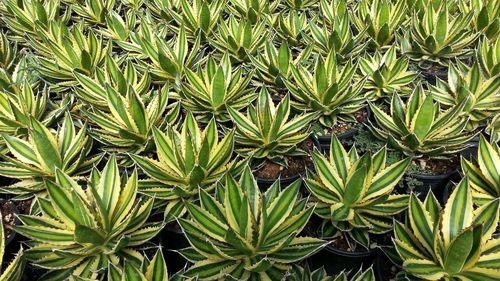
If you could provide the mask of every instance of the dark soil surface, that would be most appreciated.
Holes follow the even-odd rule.
[[[455,155],[449,158],[439,159],[424,158],[414,159],[412,165],[416,168],[417,172],[421,171],[425,171],[426,174],[439,175],[443,175],[456,170],[460,163],[459,157]]]
[[[361,124],[365,122],[368,115],[368,112],[366,108],[364,108],[354,113],[354,116],[357,121],[357,123],[349,122],[337,122],[333,127],[327,128],[327,130],[330,134],[334,134],[338,135],[346,132]]]
[[[13,202],[9,201],[2,201],[3,202],[0,202],[1,206],[0,207],[0,211],[2,215],[5,233],[6,238],[9,237],[12,232],[12,228],[15,224],[16,219],[15,214],[15,206]]]
[[[341,236],[335,237],[332,241],[331,246],[336,249],[347,252],[367,252],[366,248],[359,245],[352,245],[355,247],[350,247],[344,235],[339,235]],[[379,235],[370,235],[370,249],[373,249],[381,245],[391,245],[391,232],[385,234]]]
[[[310,156],[292,157],[286,156],[288,163],[288,167],[282,166],[269,160],[265,160],[265,161],[261,168],[254,172],[254,175],[259,178],[268,179],[276,179],[281,176],[282,177],[290,177],[305,172],[306,167],[312,167],[313,163]],[[309,154],[313,150],[314,146],[314,142],[310,138],[299,144],[299,148],[305,151]]]
[[[16,202],[16,206],[20,213],[23,214],[30,214],[31,205],[33,201],[33,199],[27,199],[29,200],[17,201]]]

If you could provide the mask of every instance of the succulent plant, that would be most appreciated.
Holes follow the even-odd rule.
[[[210,41],[221,53],[228,53],[234,58],[239,61],[248,61],[250,55],[255,55],[258,50],[263,46],[263,42],[266,40],[268,31],[266,27],[266,20],[261,20],[254,24],[251,23],[244,19],[238,19],[231,15],[226,21],[221,21],[218,26],[216,31],[213,37]]]
[[[0,32],[0,68],[6,71],[10,71],[14,68],[16,60],[19,58],[18,50],[18,46],[17,42],[11,42],[8,37],[7,33]]]
[[[306,31],[307,33],[308,26],[308,18],[306,13],[301,13],[294,10],[290,10],[287,14],[283,13],[278,14],[275,19],[275,27],[277,31],[276,35],[285,42],[287,42],[291,46],[299,47],[303,45]]]
[[[490,137],[490,141],[492,142],[496,142],[500,141],[500,114],[496,114],[489,122],[486,128],[485,127],[485,131]]]
[[[375,125],[370,122],[370,130],[374,136],[382,140],[387,141],[390,145],[406,154],[416,156],[440,156],[454,154],[466,148],[469,142],[476,134],[464,132],[469,119],[460,117],[468,101],[468,97],[461,103],[450,108],[445,111],[442,111],[439,104],[434,102],[432,94],[428,93],[419,85],[412,93],[405,105],[399,95],[393,95],[389,113],[385,112],[374,104],[370,103],[370,107],[373,113],[375,120]]]
[[[322,126],[329,127],[333,126],[338,120],[355,121],[353,114],[363,108],[365,99],[361,91],[363,86],[364,81],[355,78],[355,73],[358,66],[350,61],[344,66],[341,66],[337,63],[335,51],[330,51],[326,59],[320,56],[316,60],[312,74],[305,66],[298,65],[292,68],[293,81],[287,80],[285,82],[292,95],[292,106],[299,111],[314,113],[318,118]]]
[[[404,1],[398,1],[392,2],[389,0],[361,0],[357,6],[354,12],[353,22],[359,32],[366,30],[371,40],[372,48],[384,48],[391,44],[394,40],[396,32],[401,26],[405,26],[407,21],[407,8]]]
[[[500,72],[500,37],[494,41],[490,41],[486,39],[484,39],[480,42],[478,47],[476,57],[477,55],[477,60],[483,72],[486,77],[492,77],[497,76]]]
[[[133,159],[144,172],[153,179],[141,182],[141,192],[152,197],[167,201],[165,212],[166,221],[171,221],[185,212],[184,205],[186,201],[194,201],[198,197],[199,188],[209,192],[215,188],[215,184],[227,173],[238,174],[245,161],[232,160],[234,143],[234,133],[231,132],[221,139],[214,119],[213,118],[202,132],[192,114],[188,112],[185,119],[180,132],[169,126],[165,133],[157,129],[153,129],[153,133],[158,157],[158,161],[148,157],[132,155]]]
[[[457,58],[462,58],[472,54],[471,44],[477,39],[478,34],[469,29],[468,26],[472,21],[473,13],[452,15],[447,4],[448,1],[443,1],[441,5],[437,9],[431,8],[425,9],[423,15],[414,14],[412,18],[411,27],[400,40],[400,47],[403,53],[419,63],[423,67],[429,67],[428,64],[436,63],[437,64],[447,66],[450,60]]]
[[[153,198],[142,198],[137,191],[138,181],[137,172],[133,171],[130,176],[124,176],[122,182],[115,156],[111,156],[102,173],[94,169],[90,177],[90,181],[86,187],[82,187],[68,175],[57,168],[56,173],[56,182],[49,180],[45,182],[48,193],[48,198],[37,198],[41,209],[41,215],[20,215],[20,219],[23,225],[16,227],[16,231],[31,239],[29,248],[25,252],[27,258],[37,266],[48,269],[62,280],[72,275],[90,279],[98,277],[111,263],[116,264],[124,260],[139,266],[142,259],[142,255],[131,247],[142,245],[156,235],[162,229],[162,222],[146,222],[151,212],[153,205]]]
[[[36,25],[45,27],[46,30],[51,22],[58,21],[65,24],[70,18],[70,11],[61,6],[61,1],[55,0],[49,0],[45,1],[39,0],[28,0],[20,2],[13,0],[4,0],[2,3],[2,7],[1,12],[3,16],[2,20],[11,32],[12,32],[16,35],[10,38],[20,42],[25,42],[25,35],[28,34],[33,36],[37,36],[39,35],[35,28]]]
[[[361,269],[353,274],[348,274],[351,272],[343,272],[335,276],[328,276],[324,268],[319,268],[311,271],[307,263],[304,267],[302,267],[295,265],[292,266],[292,269],[289,274],[291,279],[289,280],[300,281],[375,281],[375,275],[373,269],[371,267],[364,271]]]
[[[500,1],[496,0],[481,0],[465,1],[463,0],[458,2],[460,8],[460,12],[465,14],[471,12],[475,13],[472,22],[475,31],[480,32],[488,38],[493,40],[498,39],[500,32],[500,19],[497,17],[500,13]]]
[[[370,244],[369,234],[381,234],[389,232],[392,228],[393,216],[405,210],[408,204],[408,195],[391,194],[411,162],[411,157],[386,166],[386,158],[387,152],[385,147],[374,154],[367,152],[363,156],[359,156],[354,146],[348,153],[337,138],[332,136],[329,158],[325,157],[319,150],[315,150],[312,155],[317,174],[309,173],[305,183],[313,198],[310,202],[316,206],[315,213],[323,219],[328,224],[333,224],[334,228],[345,233],[360,245],[369,248]]]
[[[17,281],[21,279],[25,265],[26,261],[21,248],[14,258],[7,267],[2,270],[0,274],[0,280],[5,281]],[[5,247],[6,235],[4,229],[3,220],[3,216],[0,211],[0,269],[2,269],[4,255],[5,253]]]
[[[417,78],[418,74],[408,69],[409,63],[408,59],[401,57],[398,59],[395,46],[391,46],[386,52],[382,54],[377,50],[373,56],[365,56],[359,59],[359,69],[363,77],[368,77],[368,78],[364,85],[364,91],[370,100],[376,100],[382,98],[390,97],[394,94],[402,95],[408,95],[411,91],[411,83]]]
[[[288,95],[276,106],[274,104],[269,93],[265,87],[260,92],[255,106],[250,104],[247,108],[247,112],[246,116],[229,106],[228,111],[232,119],[236,126],[236,138],[237,150],[240,154],[251,157],[255,159],[267,159],[285,165],[287,164],[285,156],[293,156],[304,155],[304,151],[297,146],[310,136],[306,128],[315,117],[315,113],[308,113],[297,116],[292,119],[290,115],[290,99]]]
[[[399,255],[403,262],[403,269],[411,276],[427,280],[497,280],[500,276],[500,271],[498,267],[499,257],[499,238],[493,235],[499,223],[499,198],[479,208],[473,209],[472,191],[466,179],[458,184],[443,209],[439,204],[437,200],[432,193],[428,194],[424,202],[420,201],[415,194],[411,196],[409,206],[409,225],[405,225],[399,222],[395,222],[394,227],[395,239],[394,244]]]
[[[69,106],[71,99],[69,98],[59,104],[51,104],[49,97],[49,92],[47,87],[39,90],[37,86],[33,85],[26,81],[20,85],[15,85],[17,84],[10,80],[12,92],[0,90],[0,132],[13,136],[27,134],[27,130],[30,126],[30,119],[34,119],[38,120],[45,125],[50,125],[60,117]]]
[[[169,16],[173,17],[179,26],[184,26],[187,32],[189,37],[203,36],[200,40],[205,41],[213,32],[218,23],[227,0],[216,0],[212,1],[196,0],[192,1],[186,0],[180,0],[180,5],[181,9],[179,13],[177,13],[172,9],[168,9]]]
[[[72,1],[71,9],[80,17],[84,20],[89,23],[94,24],[104,23],[106,17],[107,11],[112,10],[117,0],[86,0],[84,1]],[[124,0],[120,2],[125,2]]]
[[[493,142],[489,144],[483,135],[480,138],[477,157],[477,161],[468,160],[462,157],[461,162],[461,167],[464,174],[468,179],[469,184],[472,189],[473,202],[478,205],[484,205],[496,199],[500,198],[500,184],[499,180],[500,172],[500,151],[497,143]]]
[[[143,97],[151,87],[151,76],[146,72],[139,72],[131,61],[124,62],[121,67],[117,60],[110,56],[106,56],[104,69],[97,69],[95,73],[95,78],[75,71],[73,74],[78,82],[79,87],[75,87],[75,93],[81,103],[105,110],[108,110],[108,100],[107,87],[111,88],[121,95],[125,97],[130,90]]]
[[[285,88],[285,80],[291,76],[292,67],[301,61],[307,59],[310,55],[313,49],[309,47],[304,50],[294,58],[292,51],[288,44],[284,41],[277,49],[272,42],[266,42],[263,52],[260,52],[250,58],[252,62],[258,71],[256,72],[260,82],[261,81],[271,89],[280,90]]]
[[[469,120],[468,126],[470,130],[475,128],[488,118],[492,116],[500,110],[500,97],[499,93],[500,83],[500,74],[490,78],[485,77],[480,69],[480,66],[476,63],[469,67],[461,62],[456,62],[458,64],[450,65],[448,71],[448,80],[444,81],[438,78],[435,86],[431,86],[431,91],[434,99],[443,105],[449,107],[457,105],[467,99],[462,115],[466,116]]]
[[[155,254],[150,260],[146,257],[142,257],[142,263],[138,266],[131,262],[125,261],[123,266],[114,264],[113,263],[108,267],[107,276],[107,280],[112,281],[134,280],[149,281],[157,281],[161,280],[166,281],[170,280],[167,269],[166,261],[161,249],[158,249]]]
[[[78,177],[90,171],[94,165],[98,163],[102,157],[102,154],[91,154],[92,140],[87,134],[87,126],[85,123],[77,132],[74,122],[68,113],[62,124],[55,133],[35,119],[31,118],[28,133],[28,140],[6,134],[2,135],[5,142],[11,154],[3,155],[4,162],[0,163],[0,175],[7,177],[21,180],[10,186],[2,187],[3,191],[19,195],[29,196],[33,196],[35,193],[45,191],[44,180],[54,179],[57,170],[60,170],[73,177]]]
[[[104,64],[105,58],[111,48],[111,44],[91,31],[85,32],[81,24],[69,28],[61,22],[54,21],[49,23],[49,30],[45,30],[37,24],[35,28],[38,36],[32,36],[28,35],[28,41],[31,47],[35,49],[39,54],[36,58],[37,65],[37,69],[40,73],[51,85],[53,90],[64,91],[69,87],[74,86],[76,82],[73,72],[79,71],[88,75],[92,75],[96,69]]]
[[[334,50],[338,62],[343,64],[356,59],[366,48],[369,41],[365,39],[365,30],[363,30],[357,34],[355,34],[351,27],[351,21],[348,13],[344,12],[337,16],[332,16],[333,23],[328,23],[326,19],[319,23],[312,21],[309,23],[311,36],[305,38],[322,54],[327,55]]]
[[[227,54],[223,56],[218,66],[213,58],[209,59],[204,69],[200,69],[196,72],[186,69],[186,73],[187,83],[182,84],[182,89],[178,94],[183,107],[191,111],[198,117],[200,121],[205,123],[214,118],[219,122],[226,122],[230,120],[228,113],[228,106],[238,110],[244,108],[256,98],[252,89],[248,86],[252,78],[252,73],[247,73],[243,68],[239,67],[234,69]]]
[[[299,10],[312,9],[316,6],[317,6],[319,1],[317,0],[285,0],[284,3],[285,5],[291,9],[295,10]]]
[[[121,93],[107,85],[105,91],[107,108],[103,109],[93,107],[83,112],[94,126],[90,134],[99,142],[105,145],[104,149],[111,152],[124,153],[135,153],[148,152],[152,147],[152,127],[163,128],[176,120],[180,112],[180,106],[178,103],[168,104],[169,86],[165,85],[162,89],[152,92],[147,96],[141,97],[130,87],[125,88],[125,92]],[[126,161],[131,165],[130,161],[124,160],[123,165]]]
[[[140,32],[133,32],[130,34],[131,44],[120,44],[126,49],[130,50],[131,55],[148,58],[152,63],[143,60],[139,60],[138,66],[146,72],[148,70],[155,82],[170,81],[177,81],[181,80],[187,67],[192,69],[202,62],[203,52],[199,52],[200,46],[200,37],[196,37],[194,41],[188,39],[185,28],[181,27],[178,32],[173,44],[163,39],[153,31],[151,26],[147,25],[143,25]]]
[[[235,15],[238,15],[253,24],[257,23],[259,19],[268,15],[274,12],[281,1],[254,0],[230,0],[229,3],[231,3],[227,7],[228,12]]]
[[[263,194],[260,190],[248,166],[241,176],[238,183],[230,174],[217,190],[216,196],[209,195],[204,190],[200,190],[200,206],[190,203],[186,206],[190,214],[190,219],[179,219],[179,223],[186,234],[190,247],[180,250],[181,254],[194,264],[182,274],[187,277],[197,277],[201,280],[218,280],[222,278],[228,280],[280,280],[288,270],[291,264],[301,261],[321,249],[324,245],[324,241],[316,238],[298,236],[306,224],[314,209],[306,206],[307,200],[298,197],[301,181],[297,180],[286,188],[281,188],[278,180]]]

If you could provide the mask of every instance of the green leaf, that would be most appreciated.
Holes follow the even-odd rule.
[[[461,271],[472,248],[473,236],[473,228],[468,228],[456,236],[447,249],[446,254],[444,260],[444,267],[446,271],[452,275]]]
[[[95,246],[104,245],[105,240],[106,242],[106,237],[99,231],[89,227],[82,225],[77,224],[75,227],[74,238],[75,236],[75,241],[79,243],[89,243],[94,245]]]
[[[412,119],[412,128],[415,134],[421,142],[423,141],[427,135],[433,123],[434,117],[434,107],[432,95],[428,95],[425,99],[423,104],[418,110],[415,116],[413,121]]]
[[[217,107],[221,105],[225,99],[225,80],[224,73],[222,68],[218,68],[212,81],[212,99],[213,105]]]

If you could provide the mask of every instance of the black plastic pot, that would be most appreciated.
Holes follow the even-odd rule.
[[[332,134],[328,135],[316,135],[322,151],[326,153],[329,152],[330,148]],[[343,140],[347,140],[351,138],[357,133],[360,128],[359,127],[355,127],[345,132],[337,135],[337,138],[342,141]],[[367,115],[363,123],[365,123],[369,120],[371,119],[371,111],[370,109],[367,105],[364,109],[367,111]]]
[[[402,270],[399,266],[395,265],[381,250],[381,252],[376,258],[374,262],[374,268],[375,279],[380,281],[393,280],[391,278],[396,276],[389,276],[398,273],[393,271],[394,269],[398,271]]]
[[[286,187],[305,174],[305,170],[304,172],[292,176],[286,177],[280,177],[279,180],[282,187]],[[256,180],[259,187],[264,188],[271,186],[277,179],[268,179],[256,177]],[[319,148],[320,150],[321,146],[317,138],[315,137],[310,137],[310,138],[313,142],[315,147]],[[310,170],[314,169],[314,166],[312,166],[307,168],[311,169]]]
[[[438,200],[442,198],[443,194],[444,188],[448,182],[458,174],[458,169],[442,175],[429,175],[413,173],[409,173],[407,176],[415,179],[422,184],[421,185],[415,186],[412,189],[413,192],[418,194],[418,197],[422,200],[424,200],[428,192],[431,190]],[[409,188],[406,182],[404,182],[405,188],[407,189]]]
[[[308,262],[312,268],[319,268],[323,266],[329,275],[337,274],[343,271],[351,271],[355,272],[362,267],[365,269],[370,267],[380,253],[378,248],[369,250],[362,252],[349,252],[336,249],[329,245],[328,245],[320,251],[309,258]]]
[[[13,241],[16,236],[16,232],[15,231],[11,231],[11,232],[7,238],[6,237],[5,245],[8,249],[9,244]],[[14,213],[16,216],[15,221],[15,225],[19,225],[20,223],[19,218],[18,220],[17,215],[20,213],[15,205],[16,204],[12,204],[12,209]],[[4,203],[9,201],[7,200],[0,199],[0,206],[3,206]]]
[[[456,185],[461,179],[462,177],[460,173],[457,173],[453,178],[449,180],[447,184],[444,186],[442,195],[441,199],[441,203],[445,205],[447,201],[452,192]]]
[[[168,270],[172,275],[186,267],[187,262],[178,252],[178,250],[189,247],[189,243],[185,235],[182,230],[171,225],[166,225],[160,234],[160,242],[165,252],[164,255],[168,257],[166,260]]]
[[[474,139],[468,143],[468,147],[460,152],[460,155],[464,157],[464,158],[468,160],[475,159],[477,158],[479,142],[479,140]]]
[[[331,139],[332,135],[322,135],[320,136],[316,136],[320,144],[321,150],[322,151],[326,153],[330,151]],[[352,138],[354,135],[358,130],[358,128],[354,128],[344,133],[337,135],[338,140],[346,140]]]

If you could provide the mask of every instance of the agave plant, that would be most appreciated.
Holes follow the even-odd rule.
[[[500,13],[500,1],[496,0],[479,0],[467,1],[461,0],[463,1],[458,1],[461,13],[468,13],[472,11],[474,15],[472,22],[475,31],[480,32],[488,38],[493,40],[498,39],[500,32],[500,19],[497,17]]]
[[[286,6],[294,10],[301,10],[312,9],[316,6],[318,5],[318,0],[285,0],[284,3]]]
[[[466,99],[468,100],[463,110],[463,114],[469,118],[468,129],[474,129],[482,122],[496,113],[500,110],[500,97],[499,93],[500,83],[500,74],[490,78],[485,77],[480,70],[480,66],[476,63],[469,67],[458,60],[457,64],[450,65],[448,71],[448,81],[444,81],[438,78],[435,86],[431,86],[431,91],[435,100],[443,105],[448,107],[457,105],[461,103]]]
[[[21,279],[26,261],[21,248],[16,256],[5,269],[1,271],[0,276],[0,280],[5,281],[17,281]],[[2,269],[3,260],[5,252],[5,244],[6,238],[4,230],[3,219],[2,213],[0,211],[0,269]]]
[[[355,35],[351,27],[351,21],[348,12],[344,12],[333,18],[333,23],[325,23],[326,19],[319,25],[312,20],[310,24],[311,36],[305,38],[312,44],[323,54],[328,54],[333,51],[335,52],[338,63],[344,63],[356,59],[365,49],[368,43],[368,42],[365,38],[366,31],[364,30]]]
[[[108,151],[122,153],[135,153],[148,152],[152,147],[152,127],[164,128],[166,125],[175,121],[179,115],[180,109],[180,105],[176,103],[168,105],[169,86],[165,85],[162,89],[156,91],[152,91],[145,101],[130,87],[125,89],[126,93],[122,94],[116,90],[108,86],[106,89],[106,100],[108,108],[106,110],[93,107],[84,113],[87,117],[95,126],[90,133],[96,140],[105,145],[104,149]],[[131,164],[130,161],[125,160],[122,164]]]
[[[311,46],[299,53],[295,59],[289,46],[285,41],[277,49],[273,43],[268,41],[265,45],[263,52],[260,52],[250,58],[253,64],[257,69],[257,75],[260,81],[264,82],[267,85],[280,90],[285,88],[285,80],[291,76],[291,70],[293,66],[306,59],[311,55],[312,50]]]
[[[485,127],[485,131],[490,137],[490,141],[492,142],[496,142],[500,141],[500,114],[496,114],[489,122],[486,128]]]
[[[75,87],[75,93],[81,102],[104,110],[108,110],[108,99],[107,88],[110,87],[123,96],[126,96],[129,91],[132,91],[136,93],[140,96],[146,95],[151,86],[151,79],[148,72],[140,73],[130,61],[124,62],[121,68],[117,60],[108,55],[105,59],[105,65],[104,69],[97,69],[95,73],[95,78],[76,71],[73,73],[80,87]]]
[[[349,277],[349,272],[343,272],[335,276],[328,276],[324,268],[319,268],[313,271],[311,271],[307,263],[303,268],[299,266],[295,265],[292,266],[292,269],[289,274],[291,279],[289,280],[300,281],[375,281],[375,275],[373,269],[371,267],[364,271],[360,269]]]
[[[369,128],[373,135],[379,139],[386,141],[392,146],[408,155],[419,156],[438,156],[454,154],[462,150],[467,147],[467,143],[476,135],[464,132],[469,119],[460,117],[467,102],[468,98],[459,104],[452,107],[443,112],[438,103],[434,103],[432,94],[426,93],[420,84],[413,92],[410,96],[406,104],[402,100],[398,95],[393,95],[389,114],[385,112],[374,104],[370,103],[370,107],[374,115],[376,125],[370,124]]]
[[[77,131],[71,117],[67,114],[62,124],[55,133],[45,126],[39,121],[35,119],[30,119],[30,127],[28,131],[29,138],[26,140],[6,134],[2,135],[11,155],[3,155],[5,161],[0,163],[0,175],[7,177],[22,180],[14,184],[3,188],[5,192],[28,196],[33,196],[35,192],[45,191],[44,180],[54,179],[57,170],[60,170],[73,177],[78,177],[90,171],[92,167],[100,161],[103,154],[91,155],[92,144],[92,140],[87,134],[87,125],[85,124]]]
[[[261,20],[253,25],[249,22],[243,19],[238,19],[233,16],[230,16],[227,21],[221,21],[218,26],[216,31],[210,41],[220,52],[228,53],[238,61],[248,61],[250,56],[255,54],[263,44],[264,40],[266,40],[268,31],[266,27],[266,20]]]
[[[228,111],[232,119],[236,126],[236,142],[239,147],[238,152],[243,155],[250,156],[255,159],[268,159],[272,161],[286,165],[287,163],[284,156],[304,155],[304,151],[296,146],[309,137],[309,133],[304,130],[315,117],[315,113],[306,113],[289,120],[290,112],[290,99],[288,95],[276,106],[274,104],[269,93],[266,88],[262,88],[257,99],[256,106],[248,105],[246,116],[229,106]]]
[[[136,13],[131,10],[127,11],[123,19],[120,14],[112,10],[107,12],[108,13],[105,19],[107,24],[101,29],[97,29],[95,30],[105,37],[116,41],[118,45],[126,49],[123,45],[124,44],[128,43],[129,37],[131,33],[135,28],[137,21]]]
[[[477,60],[483,72],[486,77],[492,77],[498,75],[500,72],[500,38],[494,41],[491,41],[484,39],[480,42],[477,51]]]
[[[116,0],[87,0],[83,1],[72,1],[71,8],[78,16],[87,22],[91,24],[95,24],[104,23],[106,15],[108,11],[113,10],[113,6],[115,5]]]
[[[178,32],[174,44],[170,44],[166,41],[159,37],[159,35],[153,33],[152,27],[147,24],[141,26],[140,32],[134,32],[130,34],[132,44],[120,44],[124,48],[130,51],[133,56],[150,58],[152,64],[146,62],[142,59],[138,60],[140,68],[150,73],[154,80],[158,82],[163,81],[176,81],[181,79],[184,74],[184,69],[189,68],[193,68],[203,61],[203,52],[199,52],[200,44],[200,37],[196,37],[194,41],[188,39],[184,27],[181,27]]]
[[[199,128],[192,114],[188,112],[180,132],[169,126],[165,133],[153,128],[153,133],[158,155],[158,161],[148,157],[132,155],[132,157],[141,169],[153,179],[142,182],[141,193],[163,200],[167,200],[167,205],[165,211],[165,217],[168,222],[185,213],[184,201],[191,201],[197,198],[199,190],[212,191],[215,183],[225,174],[229,172],[235,174],[239,172],[245,161],[232,160],[232,156],[234,144],[234,133],[232,132],[220,139],[215,120],[211,120],[203,131]]]
[[[41,209],[41,214],[28,216],[22,214],[19,218],[24,225],[16,227],[16,231],[31,239],[29,248],[25,253],[27,258],[35,265],[50,270],[62,280],[72,275],[90,279],[95,278],[112,264],[118,264],[122,259],[140,266],[142,255],[131,247],[142,245],[156,235],[162,228],[162,222],[146,222],[151,212],[153,205],[153,199],[141,198],[137,193],[138,180],[136,171],[121,179],[115,156],[112,155],[102,172],[93,169],[87,188],[81,186],[68,175],[57,168],[56,173],[56,182],[49,180],[45,182],[49,197],[48,199],[38,198]]]
[[[461,167],[464,174],[468,179],[469,184],[472,189],[472,194],[474,203],[481,206],[500,198],[500,183],[498,180],[500,173],[500,151],[497,143],[493,142],[489,144],[483,135],[480,138],[478,150],[477,161],[473,162],[462,157],[461,162]]]
[[[398,59],[395,46],[392,46],[383,54],[377,51],[373,56],[364,56],[359,61],[359,68],[362,76],[368,78],[364,85],[364,91],[370,100],[374,100],[392,96],[393,94],[404,95],[408,95],[411,91],[411,83],[417,78],[418,74],[409,70],[408,69],[409,62],[408,59],[402,57]]]
[[[392,194],[394,188],[402,177],[411,162],[411,157],[386,166],[386,160],[387,152],[385,147],[372,155],[370,151],[360,157],[354,146],[348,153],[344,148],[336,136],[332,136],[329,159],[316,149],[312,155],[317,174],[309,173],[306,181],[306,185],[313,197],[312,203],[316,205],[315,213],[325,220],[331,222],[335,229],[344,232],[355,241],[366,248],[370,247],[369,234],[381,234],[389,232],[392,228],[393,216],[405,210],[408,204],[408,196]]]
[[[40,121],[45,125],[50,125],[60,116],[61,116],[71,103],[71,99],[69,97],[59,104],[50,105],[49,96],[49,92],[46,87],[37,93],[38,88],[26,81],[20,85],[12,84],[12,92],[4,91],[0,91],[0,132],[13,136],[18,135],[25,135],[27,130],[30,126],[30,117]],[[49,110],[53,107],[53,110]]]
[[[350,61],[343,67],[339,65],[336,60],[336,53],[331,50],[325,60],[321,55],[316,60],[312,74],[306,67],[299,65],[292,67],[293,82],[289,80],[285,81],[287,87],[290,91],[293,97],[292,106],[299,111],[311,112],[317,115],[322,126],[331,127],[336,123],[338,119],[348,121],[355,121],[353,113],[363,108],[365,99],[361,92],[364,81],[355,78],[355,73],[358,66]]]
[[[147,281],[157,281],[161,280],[166,281],[170,280],[168,274],[166,262],[163,254],[161,249],[158,249],[152,259],[150,260],[145,257],[142,257],[142,263],[138,266],[131,262],[125,261],[123,266],[112,264],[108,267],[107,280],[112,281],[138,280]]]
[[[359,32],[366,30],[372,41],[371,42],[372,48],[384,48],[393,43],[395,37],[396,31],[407,22],[407,8],[404,1],[395,1],[395,3],[388,0],[362,0],[356,7],[354,14],[353,22]]]
[[[252,24],[256,24],[260,18],[274,12],[281,1],[279,1],[255,0],[230,0],[230,5],[226,6],[229,13],[237,15],[247,20]]]
[[[173,17],[179,26],[184,26],[189,36],[192,37],[201,36],[201,41],[205,42],[208,37],[211,36],[218,23],[227,0],[217,0],[211,1],[197,0],[193,0],[191,4],[189,0],[180,0],[181,11],[178,13],[172,9],[168,9],[169,16]]]
[[[198,115],[201,122],[207,122],[213,118],[220,122],[225,122],[230,120],[227,111],[228,106],[238,110],[245,107],[256,98],[252,89],[248,87],[254,73],[249,73],[240,67],[234,70],[229,58],[229,55],[225,54],[218,66],[213,58],[209,59],[204,69],[199,69],[197,73],[186,68],[186,73],[187,83],[182,84],[182,90],[178,93],[183,107],[193,112],[193,114]]]
[[[308,18],[306,13],[300,13],[295,10],[290,10],[287,14],[283,13],[276,15],[275,20],[276,35],[281,39],[286,42],[290,45],[296,47],[300,47],[304,42],[305,34],[308,28]],[[276,1],[276,3],[280,1]]]
[[[458,184],[443,209],[439,204],[433,194],[429,193],[423,203],[415,195],[411,196],[409,206],[409,227],[395,221],[394,227],[395,239],[393,240],[397,251],[403,262],[403,269],[409,274],[415,277],[427,280],[498,280],[500,276],[500,271],[498,267],[500,238],[493,236],[499,222],[499,198],[477,209],[473,208],[472,192],[468,185],[466,178]]]
[[[59,0],[28,0],[20,2],[13,0],[2,1],[2,7],[1,12],[3,16],[2,20],[11,32],[12,31],[16,36],[10,37],[17,41],[24,42],[26,33],[33,36],[38,36],[38,33],[35,28],[35,25],[44,26],[46,30],[51,22],[58,21],[65,23],[70,19],[71,14],[69,9],[65,9]]]
[[[304,259],[321,249],[324,245],[324,240],[308,237],[298,237],[313,212],[314,208],[306,206],[307,200],[298,198],[299,189],[301,184],[299,179],[287,187],[282,189],[278,180],[264,193],[260,191],[249,167],[246,167],[238,182],[231,176],[227,176],[223,186],[217,189],[216,196],[209,195],[205,190],[200,190],[200,206],[190,203],[187,206],[191,219],[179,219],[180,224],[190,244],[189,248],[180,250],[181,254],[194,264],[183,275],[187,277],[197,277],[202,280],[280,280],[292,264]]]
[[[75,25],[69,28],[61,22],[54,21],[50,23],[47,31],[38,24],[34,25],[38,36],[32,36],[28,35],[28,41],[31,47],[36,50],[39,54],[36,58],[37,64],[37,69],[44,78],[50,82],[53,89],[61,91],[76,84],[75,78],[73,74],[74,71],[79,71],[88,75],[92,75],[96,69],[104,64],[105,58],[111,48],[111,44],[104,42],[103,38],[96,35],[93,31],[84,32],[83,25]]]
[[[8,35],[6,33],[0,32],[0,68],[6,71],[11,71],[14,67],[19,57],[18,50],[18,46],[17,42],[12,42],[8,39]]]
[[[411,30],[402,37],[400,41],[400,47],[403,53],[419,63],[420,66],[427,67],[425,63],[436,63],[440,65],[447,66],[451,59],[466,57],[472,53],[470,46],[477,38],[478,34],[468,28],[473,16],[472,12],[465,14],[460,14],[453,16],[449,10],[447,1],[443,1],[438,9],[429,8],[425,10],[423,16],[413,15],[412,19]]]

